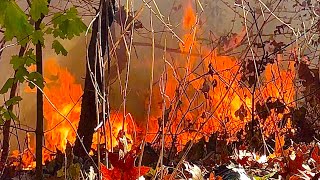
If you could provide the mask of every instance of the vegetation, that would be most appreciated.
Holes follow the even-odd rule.
[[[270,0],[262,1],[230,0],[208,1],[203,0],[166,2],[154,1],[76,0],[0,0],[0,64],[9,54],[11,67],[8,71],[11,76],[1,83],[0,93],[3,99],[0,109],[1,150],[0,179],[19,177],[42,179],[154,179],[263,179],[318,179],[320,174],[319,89],[320,84],[319,67],[319,24],[320,6],[319,2],[308,0]],[[63,67],[55,61],[43,59],[46,52],[53,51],[56,57],[72,57],[66,44],[74,43],[77,38],[84,39],[86,51],[83,57],[84,80]],[[36,92],[36,111],[35,128],[24,123],[19,113],[23,102],[27,102],[23,94]],[[12,149],[12,135],[17,137],[18,149]],[[24,131],[26,137],[23,143],[19,138]],[[74,67],[79,68],[79,62],[72,60]],[[26,144],[25,148],[21,149],[20,143]]]

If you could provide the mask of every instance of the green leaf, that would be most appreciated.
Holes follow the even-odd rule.
[[[7,110],[8,111],[5,111],[2,115],[5,120],[10,120],[11,119],[16,120],[17,118],[15,114],[11,111]]]
[[[28,19],[26,15],[16,3],[15,1],[11,0],[0,0],[0,23],[1,27],[5,28],[5,34],[4,32],[5,38],[8,42],[9,41],[16,37],[19,43],[19,44],[24,46],[29,40],[29,35],[31,35],[33,31],[33,27],[28,21]]]
[[[29,49],[25,54],[24,57],[22,57],[15,55],[11,57],[10,64],[12,64],[14,70],[18,70],[19,68],[27,66],[28,67],[36,63],[35,59],[35,55],[33,53],[33,49]]]
[[[10,120],[11,119],[10,115],[11,114],[7,111],[2,114],[2,115],[5,120]]]
[[[25,62],[24,58],[20,57],[16,55],[15,55],[11,57],[10,64],[14,65],[13,66],[13,69],[16,70],[20,68],[22,66],[24,66]]]
[[[30,49],[25,53],[25,57],[26,61],[25,60],[25,65],[29,67],[34,64],[36,64],[36,57],[34,53],[34,51],[32,48]]]
[[[8,93],[8,91],[12,86],[14,82],[14,79],[13,78],[9,78],[3,86],[0,91],[0,94],[5,94],[7,91]]]
[[[65,176],[65,172],[64,171],[65,167],[64,166],[59,170],[57,172],[57,177],[60,178]]]
[[[69,53],[67,51],[62,45],[59,41],[55,40],[54,40],[52,44],[52,47],[55,51],[57,55],[61,53],[61,54],[65,56]]]
[[[27,67],[31,67],[29,66],[36,64],[35,56],[34,58],[29,57],[26,59],[26,63],[25,63]]]
[[[35,45],[39,43],[40,42],[43,46],[44,42],[44,36],[43,38],[44,34],[41,30],[39,30],[35,31],[32,35],[32,43]]]
[[[4,110],[5,110],[3,106],[0,106],[0,124],[1,126],[4,122],[5,121],[2,114],[3,114]]]
[[[254,179],[255,180],[266,180],[272,177],[276,174],[276,172],[272,172],[262,177],[257,176],[253,177]]]
[[[54,28],[52,32],[54,36],[55,37],[59,37],[62,39],[71,39],[75,36],[79,36],[82,32],[86,31],[87,27],[86,26],[80,18],[79,18],[77,10],[75,7],[72,7],[69,9],[64,13],[56,13],[52,18],[53,26]]]
[[[33,82],[34,83],[42,89],[44,86],[44,81],[42,75],[37,72],[31,72],[28,76],[28,80]],[[28,83],[29,87],[33,89],[36,86],[30,82]]]
[[[25,66],[21,67],[16,71],[15,78],[15,82],[19,82],[18,81],[22,83],[23,82],[25,81],[25,77],[28,76],[29,73],[25,67],[23,67]]]
[[[48,6],[48,1],[46,0],[33,0],[31,5],[30,14],[33,20],[36,21],[40,19],[42,13],[42,15],[47,15],[49,11]]]
[[[2,25],[3,27],[5,16],[5,11],[4,10],[6,9],[9,2],[9,0],[4,0],[0,1],[0,9],[4,11],[0,11],[0,25]]]
[[[4,123],[4,118],[3,120],[2,115],[0,115],[0,125],[3,125]]]
[[[67,179],[74,180],[80,179],[80,177],[81,165],[78,163],[72,163],[67,169]],[[65,168],[63,165],[62,168],[57,171],[57,177],[60,178],[65,176]]]
[[[52,34],[52,33],[54,29],[50,27],[48,27],[45,31],[46,34]]]
[[[20,96],[14,96],[14,97],[6,101],[5,104],[6,106],[10,106],[18,104],[22,99]]]
[[[68,173],[69,177],[71,180],[75,180],[80,179],[80,177],[81,165],[78,163],[74,163],[76,164],[71,164],[68,169]]]

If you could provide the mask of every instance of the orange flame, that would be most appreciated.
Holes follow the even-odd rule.
[[[188,5],[186,9],[185,10],[183,20],[183,28],[189,30],[196,24],[196,16],[191,4],[192,3],[188,3]]]
[[[83,93],[81,85],[76,83],[74,76],[65,68],[58,66],[56,59],[50,59],[45,62],[44,77],[46,84],[44,91],[50,102],[45,98],[44,105],[45,131],[44,134],[45,147],[43,150],[43,162],[52,160],[57,149],[64,152],[67,142],[73,143],[76,139],[76,130],[79,122],[81,109],[81,97]],[[112,129],[112,148],[118,145],[117,135],[122,128],[123,117],[122,113],[112,112],[110,118]],[[34,148],[31,147],[21,154],[17,151],[13,152],[12,157],[21,157],[23,166],[25,168],[35,168],[34,156],[32,154]],[[137,128],[130,114],[125,117],[125,128],[127,140],[130,142],[133,140],[132,136]],[[98,141],[97,137],[97,133],[94,133],[92,148],[96,149]],[[107,142],[109,143],[110,137],[109,126],[106,127],[107,135]],[[105,137],[101,135],[100,139],[100,143],[104,143]],[[27,88],[26,92],[35,92]],[[129,142],[128,147],[130,149],[132,145]],[[107,148],[111,148],[110,143]]]
[[[45,116],[47,124],[45,135],[46,148],[54,152],[58,149],[64,151],[66,147],[67,141],[75,143],[76,137],[75,131],[77,128],[80,117],[81,108],[80,99],[83,92],[80,84],[76,83],[74,78],[67,69],[61,67],[53,60],[48,60],[45,65],[46,79],[47,84],[44,90],[48,97],[53,103],[56,106],[57,110],[54,109],[51,104],[46,100],[44,104]],[[112,147],[118,146],[117,136],[121,129],[124,117],[121,113],[115,112],[111,112],[110,118],[112,130],[111,137],[108,125],[106,129],[108,148],[109,150],[111,147],[110,142],[110,138],[112,138]],[[137,129],[130,114],[128,114],[125,118],[124,132],[125,130],[127,132],[126,136],[128,141],[132,141],[132,135]],[[92,148],[96,149],[98,142],[98,136],[96,132],[93,137],[93,143]],[[105,143],[105,137],[100,135],[100,143]],[[61,114],[62,114],[69,119],[62,118]],[[132,147],[129,143],[129,149]]]
[[[55,60],[51,59],[45,62],[45,77],[46,85],[44,89],[45,93],[55,106],[58,109],[54,109],[47,99],[44,102],[44,115],[46,124],[45,139],[45,146],[50,150],[54,152],[58,149],[64,151],[66,147],[67,141],[74,142],[76,138],[76,135],[74,129],[76,129],[79,120],[81,107],[80,100],[83,91],[80,84],[76,84],[74,78],[67,69],[59,66]],[[69,119],[66,119],[60,115],[60,113],[66,117]]]
[[[214,132],[221,132],[226,133],[229,141],[236,140],[235,134],[240,130],[244,128],[247,122],[251,121],[252,94],[250,89],[245,87],[237,82],[241,82],[240,74],[237,73],[240,67],[239,60],[235,57],[218,55],[217,49],[212,52],[211,49],[201,45],[196,38],[201,29],[196,23],[196,15],[191,5],[188,5],[185,10],[182,22],[185,33],[183,37],[184,44],[179,44],[182,54],[197,52],[203,58],[199,58],[189,55],[184,55],[172,64],[183,66],[186,72],[168,70],[167,75],[167,85],[165,91],[166,97],[166,110],[170,109],[170,102],[175,102],[174,99],[180,96],[179,105],[174,112],[170,112],[164,132],[171,132],[168,134],[176,134],[176,145],[180,151],[186,143],[193,138],[203,123],[205,123],[195,139],[209,136]],[[294,87],[292,80],[294,76],[294,70],[293,63],[285,63],[278,61],[279,63],[267,66],[264,74],[259,81],[260,85],[256,91],[262,95],[255,97],[256,102],[265,100],[269,97],[279,98],[286,103],[292,102],[294,95],[293,91]],[[146,139],[150,141],[162,135],[156,134],[161,127],[163,112],[160,107],[152,113],[149,127],[152,127]],[[278,131],[276,125],[280,120],[283,114],[276,114],[273,110],[263,126],[265,135],[269,135],[273,132]],[[173,141],[172,136],[168,135],[164,138],[167,146],[171,146]],[[182,82],[190,83],[183,92],[179,92],[179,87]],[[198,78],[199,76],[208,72],[209,65],[212,67],[214,75],[209,75]],[[162,102],[162,98],[157,91],[158,96],[154,96],[153,101]],[[196,96],[198,92],[204,96],[199,97],[191,103],[190,97]],[[240,108],[246,111],[241,119],[237,113]],[[205,93],[204,89],[206,85],[211,87]],[[187,76],[186,79],[177,80],[177,78]],[[217,105],[221,100],[221,104],[215,109]],[[246,35],[242,31],[241,36]],[[205,101],[205,105],[200,104]],[[198,106],[201,108],[193,108]],[[212,84],[215,84],[214,89]]]
[[[114,147],[118,146],[118,141],[119,141],[118,137],[119,133],[122,129],[123,118],[124,120],[125,118],[125,123],[124,130],[126,133],[126,137],[129,144],[128,145],[128,149],[130,150],[132,146],[132,142],[135,138],[134,134],[135,134],[138,129],[138,128],[135,123],[130,114],[127,114],[124,118],[123,114],[122,114],[118,112],[113,112],[115,113],[111,113],[110,118],[112,130],[112,132],[110,135],[110,130],[108,126],[105,127],[107,132],[105,136],[100,136],[100,143],[104,143],[106,139],[107,141],[108,147],[107,147],[110,151],[111,147],[111,143],[112,141],[112,147]],[[98,133],[95,133],[93,137],[93,148],[96,149],[98,142]],[[111,134],[111,139],[110,137]]]
[[[201,45],[197,38],[197,33],[202,30],[196,23],[197,17],[190,3],[186,8],[182,22],[184,34],[183,38],[184,44],[179,44],[182,54],[197,52],[202,58],[186,55],[182,55],[174,65],[181,67],[186,71],[168,68],[167,75],[167,83],[164,93],[157,87],[154,91],[152,101],[153,105],[149,125],[150,129],[145,139],[149,142],[161,138],[160,130],[166,134],[171,134],[165,136],[165,146],[171,146],[174,140],[179,152],[189,140],[193,139],[197,140],[203,137],[208,137],[214,132],[221,132],[226,133],[229,141],[236,140],[235,134],[245,127],[246,123],[251,121],[252,94],[250,88],[246,88],[240,83],[241,79],[238,73],[240,66],[239,60],[235,57],[219,55],[217,51]],[[45,140],[44,160],[52,159],[50,154],[58,149],[64,151],[67,141],[74,142],[76,138],[75,130],[79,121],[81,108],[80,101],[83,91],[80,85],[76,83],[74,78],[66,68],[62,68],[53,60],[48,60],[45,65],[45,76],[46,86],[44,91],[57,109],[54,109],[48,101],[44,102],[45,119],[46,123]],[[257,90],[260,94],[255,101],[262,101],[270,97],[278,98],[287,103],[293,101],[294,93],[294,86],[291,80],[294,76],[294,63],[282,62],[279,55],[278,63],[266,66],[265,74],[261,76]],[[106,128],[107,132],[105,136],[98,137],[98,133],[94,133],[93,148],[97,148],[98,140],[102,143],[106,140],[109,149],[118,145],[118,135],[122,127],[122,123],[124,118],[126,135],[129,141],[138,141],[135,132],[139,130],[130,114],[125,115],[117,112],[112,112],[110,116],[112,131],[109,131],[108,122]],[[271,115],[263,124],[265,136],[275,131],[280,131],[276,125],[283,116],[271,111]],[[162,93],[165,97],[165,115],[162,108]],[[214,71],[211,75],[200,76],[208,72],[208,66]],[[246,112],[241,119],[237,112],[241,109]],[[188,84],[185,89],[181,89],[181,84]],[[163,121],[166,121],[166,127],[161,127]],[[63,118],[61,114],[68,118]]]

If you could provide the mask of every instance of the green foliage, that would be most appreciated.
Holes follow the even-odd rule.
[[[39,43],[43,46],[45,45],[45,41],[44,34],[52,35],[56,38],[67,39],[71,39],[76,36],[78,36],[88,28],[86,26],[78,15],[77,9],[73,7],[64,12],[54,14],[51,20],[53,26],[47,26],[44,24],[40,24],[40,30],[35,30],[32,23],[47,15],[49,12],[48,0],[32,0],[29,14],[26,14],[18,5],[14,0],[0,0],[0,28],[4,30],[5,41],[12,41],[15,37],[20,46],[26,46],[29,42],[35,45]],[[27,81],[29,87],[34,89],[36,85],[43,89],[44,85],[44,81],[42,75],[37,72],[29,72],[28,67],[36,63],[36,58],[33,49],[29,49],[23,56],[13,55],[10,61],[15,72],[15,76],[8,79],[0,90],[0,94],[4,94],[8,92],[11,87],[16,83],[23,83]],[[8,111],[6,107],[17,104],[23,99],[19,96],[15,96],[4,103],[0,108],[0,125],[6,120],[17,119],[13,112]],[[66,56],[68,52],[58,40],[54,40],[52,44],[52,49],[58,54]]]
[[[35,64],[35,56],[33,52],[33,49],[29,49],[25,54],[23,57],[21,57],[17,55],[12,56],[10,62],[12,66],[15,71],[15,75],[13,78],[9,78],[3,86],[0,91],[0,94],[4,94],[8,92],[10,88],[12,88],[13,84],[16,83],[20,82],[21,83],[25,82],[25,79],[29,79],[28,80],[33,82],[39,86],[39,87],[43,87],[43,80],[42,76],[37,73],[29,73],[27,69],[27,67],[29,67],[34,64]],[[7,111],[7,107],[15,105],[19,103],[22,99],[20,96],[15,96],[10,99],[6,101],[5,101],[4,105],[0,106],[0,124],[3,124],[4,121],[9,120],[11,119],[16,120],[17,118],[13,112],[8,110]],[[29,84],[30,87],[34,87],[34,86],[30,81]]]
[[[52,18],[53,27],[50,27],[46,29],[45,33],[48,34],[52,34],[56,38],[67,39],[71,39],[76,36],[79,36],[82,32],[86,31],[87,27],[83,22],[78,15],[77,9],[74,7],[69,8],[65,13],[56,13]],[[52,49],[54,49],[56,53],[57,54],[61,54],[65,56],[66,56],[68,52],[58,40],[54,40],[52,44]]]
[[[25,61],[25,65],[28,67],[30,67],[32,65],[36,64],[36,57],[34,53],[33,54],[34,49],[30,48],[32,49],[30,49],[25,53],[24,57]]]
[[[272,172],[262,177],[256,176],[255,175],[254,180],[267,180],[274,176],[276,173],[277,172]]]
[[[10,59],[10,64],[12,64],[13,68],[15,71],[15,75],[13,78],[9,78],[3,86],[1,90],[0,89],[0,94],[4,94],[7,93],[14,83],[19,83],[17,82],[24,83],[26,79],[32,82],[28,82],[28,84],[30,88],[34,88],[35,87],[34,83],[35,84],[41,88],[45,87],[44,86],[44,81],[42,75],[36,72],[32,72],[30,73],[27,69],[27,68],[36,63],[35,58],[35,56],[33,52],[35,50],[31,49],[30,49],[25,53],[26,54],[22,57],[16,55],[12,56],[11,61]]]
[[[4,109],[3,106],[0,106],[0,124],[3,124],[4,122],[4,120],[2,116],[2,113]]]
[[[20,96],[16,96],[6,101],[5,104],[6,106],[10,106],[18,104],[22,99]]]
[[[72,7],[69,9],[64,13],[56,13],[52,18],[53,25],[53,29],[49,29],[45,32],[50,33],[52,33],[54,37],[58,37],[62,39],[71,39],[75,36],[78,36],[87,29],[87,27],[79,17],[78,14],[76,7]]]
[[[4,111],[2,114],[1,113],[3,119],[6,120],[11,120],[9,119],[17,120],[17,118],[15,114],[11,111],[9,110]]]
[[[81,165],[78,163],[72,163],[67,169],[67,179],[74,180],[80,179],[80,177]],[[60,178],[66,177],[65,176],[65,168],[64,166],[59,170],[57,172],[57,177]]]
[[[41,15],[47,15],[49,11],[48,6],[48,1],[46,0],[33,0],[31,5],[30,14],[33,20],[36,21],[40,19]]]
[[[16,71],[15,78],[15,82],[16,84],[19,80],[20,83],[23,83],[25,81],[25,77],[28,76],[29,73],[26,68],[22,66],[23,67],[21,67]]]
[[[3,124],[5,120],[6,121],[11,119],[16,120],[17,120],[17,118],[15,114],[11,111],[7,110],[4,106],[0,106],[0,124]]]
[[[31,73],[27,70],[27,68],[36,63],[35,58],[35,56],[33,52],[34,51],[33,49],[29,49],[25,54],[23,57],[17,56],[18,55],[12,56],[12,57],[10,64],[12,64],[14,70],[16,71],[14,79],[14,83],[20,82],[21,83],[25,82],[25,79],[27,79],[34,82],[34,83],[40,87],[43,87],[43,81],[41,77],[41,81],[38,76]],[[29,82],[29,86],[33,88],[34,88],[34,85],[33,84]]]
[[[28,21],[27,15],[26,15],[16,3],[15,1],[11,0],[0,0],[0,26],[5,29],[5,34],[4,32],[5,38],[8,42],[9,41],[16,37],[18,42],[22,45],[26,45],[26,44],[29,40],[29,35],[31,35],[33,31],[33,27]]]
[[[34,64],[36,63],[35,56],[33,52],[33,49],[29,49],[25,54],[23,57],[20,57],[16,55],[12,56],[11,61],[10,59],[10,63],[11,65],[12,63],[14,71],[15,70],[19,70],[18,69],[25,66],[29,67]]]
[[[36,31],[32,34],[32,43],[35,45],[39,43],[40,42],[43,46],[44,44],[44,36],[43,38],[44,34],[42,31],[38,30]]]
[[[58,40],[54,40],[52,44],[52,49],[54,49],[56,53],[56,54],[60,54],[60,53],[65,56],[69,53],[67,51]]]
[[[17,56],[19,55],[15,55],[11,57],[10,64],[14,65],[13,66],[13,69],[16,70],[25,64],[24,59],[24,58]]]
[[[32,72],[28,75],[27,79],[30,81],[32,81],[28,83],[28,86],[33,89],[35,87],[34,83],[35,84],[41,88],[41,90],[44,86],[44,81],[42,75],[37,72]]]
[[[7,91],[8,93],[8,91],[12,86],[14,82],[14,78],[9,78],[3,86],[0,91],[0,94],[5,94]]]

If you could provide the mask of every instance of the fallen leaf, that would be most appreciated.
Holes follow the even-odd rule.
[[[282,155],[284,143],[285,143],[284,136],[279,134],[280,133],[276,133],[275,142],[275,155],[279,157]]]
[[[304,161],[303,154],[300,150],[298,150],[294,153],[296,154],[294,159],[291,159],[289,156],[288,169],[289,173],[291,173],[295,174],[299,173],[299,170],[304,170],[304,169],[302,165]]]
[[[316,164],[320,164],[320,156],[319,147],[320,146],[316,145],[312,152],[311,157],[312,159],[316,161]]]
[[[137,167],[134,166],[134,161],[136,157],[136,152],[135,150],[131,150],[122,158],[119,157],[119,153],[108,153],[109,155],[109,159],[113,167],[112,169],[108,169],[105,165],[101,164],[100,167],[103,178],[103,180],[116,180],[114,179],[121,180],[135,180],[144,175],[148,172],[150,168],[145,166]],[[139,172],[140,169],[140,174]]]
[[[295,176],[292,176],[288,179],[291,180],[300,180],[300,178],[299,177],[294,175]]]

